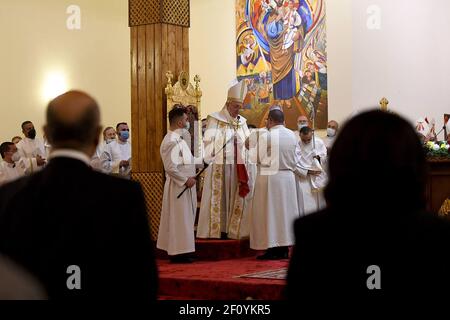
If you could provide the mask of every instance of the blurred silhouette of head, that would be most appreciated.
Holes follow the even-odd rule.
[[[94,99],[85,93],[80,91],[69,91],[57,97],[50,102],[47,109],[47,123],[44,128],[45,133],[50,143],[54,149],[74,149],[86,153],[89,157],[94,153],[99,140],[99,136],[101,132],[99,107]]]
[[[362,212],[370,210],[382,213],[394,209],[423,209],[425,205],[424,195],[426,176],[426,161],[422,147],[413,127],[405,120],[393,114],[381,111],[370,111],[358,115],[349,121],[344,127],[337,138],[330,155],[329,166],[330,178],[325,193],[328,205],[332,208],[347,209]]]

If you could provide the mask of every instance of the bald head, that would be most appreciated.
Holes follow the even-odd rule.
[[[94,152],[98,141],[101,129],[100,124],[100,113],[99,108],[95,100],[85,93],[78,91],[70,91],[57,97],[49,103],[47,110],[47,123],[44,129],[48,139],[53,148],[64,148],[75,149],[87,153]]]

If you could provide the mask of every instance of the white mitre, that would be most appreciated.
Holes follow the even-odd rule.
[[[239,81],[235,79],[230,83],[227,98],[227,102],[234,102],[243,103],[245,97],[247,93],[247,86],[244,80]]]

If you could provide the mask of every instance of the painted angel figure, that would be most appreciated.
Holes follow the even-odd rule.
[[[286,31],[284,38],[283,51],[292,46],[294,42],[298,40],[300,36],[299,29],[302,23],[301,17],[297,11],[297,7],[296,6],[295,1],[292,0],[288,2],[288,9],[283,18],[284,22],[283,23],[285,27]]]

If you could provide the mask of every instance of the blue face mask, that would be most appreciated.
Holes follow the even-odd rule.
[[[120,131],[120,137],[124,140],[128,140],[130,135],[129,131]]]

